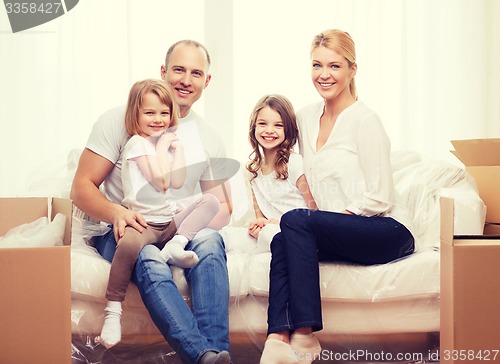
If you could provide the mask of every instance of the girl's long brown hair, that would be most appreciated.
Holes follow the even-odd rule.
[[[290,154],[298,138],[298,131],[295,113],[292,104],[286,97],[275,94],[264,96],[258,101],[253,110],[250,118],[249,139],[252,149],[252,151],[249,157],[250,159],[246,166],[247,170],[252,173],[253,178],[257,177],[257,171],[261,168],[263,156],[260,146],[255,136],[255,132],[258,113],[266,106],[279,113],[283,122],[285,137],[277,152],[277,156],[273,166],[276,173],[276,178],[284,180],[288,178],[288,163]]]

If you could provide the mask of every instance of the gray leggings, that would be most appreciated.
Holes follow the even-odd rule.
[[[144,246],[153,243],[160,249],[176,234],[185,236],[188,240],[192,240],[195,235],[209,224],[219,210],[220,204],[217,198],[210,194],[204,194],[202,197],[190,205],[174,216],[172,221],[165,223],[148,223],[148,227],[141,233],[131,227],[126,226],[124,235],[118,242],[115,254],[112,261],[106,294],[106,298],[111,301],[124,301],[126,292],[138,255]]]

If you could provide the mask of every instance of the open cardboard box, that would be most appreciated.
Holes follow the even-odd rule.
[[[486,223],[500,223],[500,193],[498,193],[498,187],[500,184],[500,138],[492,138],[490,139],[451,140],[451,142],[455,150],[451,152],[465,165],[465,170],[474,178],[481,198],[487,207]]]
[[[64,246],[29,248],[0,248],[0,364],[37,363],[71,363],[71,298],[70,253],[72,204],[70,200],[41,198],[0,198],[0,237],[12,228],[32,221],[50,214],[52,220],[57,213],[65,214],[66,220]]]
[[[440,363],[467,363],[500,362],[500,316],[498,312],[500,304],[500,236],[485,235],[471,236],[454,236],[453,200],[448,198],[441,198],[441,223],[440,306]]]

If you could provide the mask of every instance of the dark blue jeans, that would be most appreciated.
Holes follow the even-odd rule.
[[[414,238],[406,227],[389,217],[365,217],[331,212],[296,209],[283,215],[280,222],[281,231],[273,239],[271,245],[272,258],[271,262],[268,319],[268,334],[305,327],[312,327],[314,331],[323,329],[319,280],[319,260],[345,261],[365,265],[384,264],[413,253],[414,249]]]

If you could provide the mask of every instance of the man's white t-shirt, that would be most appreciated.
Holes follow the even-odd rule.
[[[176,131],[176,135],[184,146],[186,161],[186,180],[184,186],[179,190],[169,189],[170,197],[177,201],[177,207],[183,208],[192,202],[200,194],[199,181],[221,180],[229,178],[234,174],[234,161],[227,159],[223,142],[218,132],[198,115],[192,109],[186,117],[179,119],[179,124]],[[94,125],[86,146],[90,150],[104,157],[114,164],[114,168],[104,181],[104,194],[110,200],[121,205],[124,197],[121,175],[123,149],[129,138],[124,124],[126,106],[123,105],[109,110],[100,116]]]
[[[255,177],[250,183],[257,203],[261,211],[267,219],[273,218],[279,220],[284,213],[296,208],[308,208],[303,197],[296,185],[298,178],[304,174],[302,158],[299,154],[291,153],[289,158],[288,167],[288,178],[285,180],[276,178],[276,172],[264,175],[260,169]]]

